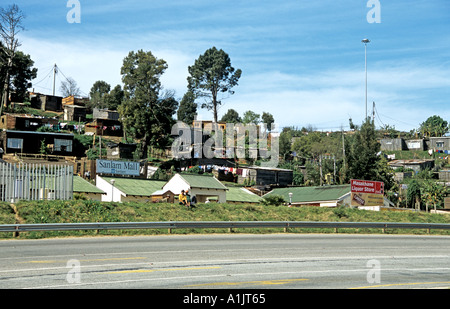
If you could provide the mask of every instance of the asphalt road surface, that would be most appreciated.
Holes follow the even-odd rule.
[[[0,288],[5,289],[78,289],[185,289],[190,291],[208,289],[318,289],[338,288],[343,289],[450,288],[450,237],[437,236],[361,235],[324,234],[285,234],[253,235],[226,234],[222,235],[206,235],[69,238],[38,240],[0,240]],[[190,293],[188,301],[196,301]]]

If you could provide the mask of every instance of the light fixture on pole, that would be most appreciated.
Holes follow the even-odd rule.
[[[110,182],[112,186],[111,198],[111,202],[115,201],[113,200],[114,190],[115,179],[111,179]]]
[[[371,42],[370,41],[369,39],[363,39],[362,42],[365,46],[365,120],[367,120],[367,44]]]

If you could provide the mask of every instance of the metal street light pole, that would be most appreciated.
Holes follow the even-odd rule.
[[[368,39],[363,39],[362,42],[365,46],[365,118],[367,121],[367,44],[371,41]]]
[[[111,202],[114,202],[114,198],[113,200],[114,194],[114,189],[115,179],[111,179],[110,182],[112,186],[111,198]]]

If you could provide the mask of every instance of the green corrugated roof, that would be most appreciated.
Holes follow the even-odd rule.
[[[243,188],[239,187],[228,187],[227,186],[228,190],[226,193],[226,201],[229,202],[235,202],[240,203],[238,202],[247,203],[259,203],[262,199],[263,198]],[[216,201],[217,200],[217,196],[213,196],[208,198],[212,201]]]
[[[351,188],[350,185],[338,185],[334,186],[327,186],[303,187],[277,188],[266,194],[265,196],[275,195],[274,194],[283,196],[286,202],[289,202],[289,192],[293,193],[292,198],[292,203],[309,202],[330,201],[337,200],[344,195],[350,192]]]
[[[127,195],[138,196],[149,196],[156,191],[161,190],[165,183],[165,181],[155,180],[140,179],[126,178],[102,177],[106,182],[110,183],[111,178],[115,180],[114,186],[120,190]]]
[[[76,192],[92,193],[105,194],[105,192],[94,185],[90,183],[81,177],[79,176],[74,176],[73,179],[73,191]]]
[[[262,198],[255,194],[246,190],[246,189],[238,187],[228,187],[229,190],[227,191],[226,196],[226,200],[232,202],[243,202],[256,203],[261,202]]]
[[[227,189],[227,187],[220,182],[220,181],[215,178],[211,176],[196,175],[184,174],[180,174],[181,177],[188,183],[191,188],[196,188],[217,189]]]

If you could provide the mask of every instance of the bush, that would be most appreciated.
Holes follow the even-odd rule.
[[[282,205],[286,202],[282,196],[280,195],[272,194],[274,195],[265,196],[262,201],[263,205],[268,206],[278,206]]]
[[[333,208],[333,213],[339,218],[348,218],[349,216],[347,212],[347,208],[344,206],[338,206],[340,207]]]

